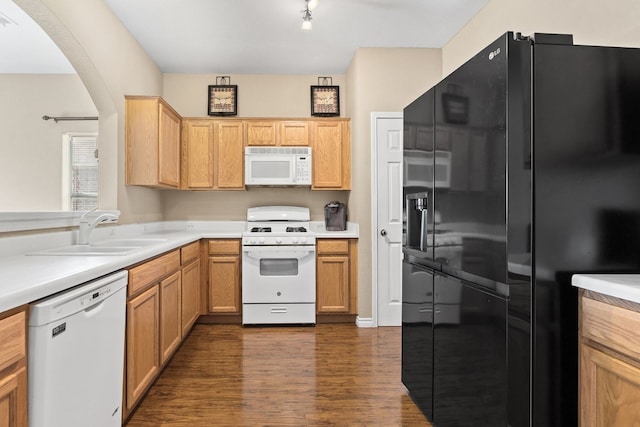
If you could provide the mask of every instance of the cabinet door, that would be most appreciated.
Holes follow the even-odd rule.
[[[348,313],[350,296],[349,293],[349,257],[345,255],[339,256],[317,256],[317,269],[316,273],[317,279],[317,313]]]
[[[180,186],[180,117],[175,114],[171,109],[167,108],[161,102],[159,105],[159,116],[158,167],[158,183],[177,188]]]
[[[214,256],[209,258],[209,313],[241,314],[240,283],[240,256]]]
[[[216,187],[220,189],[244,189],[244,177],[243,126],[241,121],[231,121],[227,122],[216,122],[216,134],[215,147],[216,145],[215,167]]]
[[[348,138],[349,133],[348,131],[349,127],[347,123],[340,121],[312,122],[312,142],[313,176],[312,189],[350,189],[350,146]]]
[[[4,378],[0,377],[0,426],[5,427],[27,427],[27,376],[26,369],[24,367]]]
[[[272,146],[276,145],[276,123],[273,121],[252,122],[250,121],[246,123],[247,135],[247,145],[252,146]]]
[[[309,123],[305,121],[282,121],[280,124],[279,143],[283,146],[309,146]]]
[[[160,282],[160,333],[161,365],[165,363],[177,348],[181,342],[182,334],[181,299],[181,272],[179,270],[167,278]]]
[[[26,313],[22,311],[0,320],[0,426],[12,426],[27,427],[27,399],[26,346]]]
[[[640,424],[640,369],[585,344],[581,344],[580,395],[580,425],[584,427],[626,427]]]
[[[197,260],[182,268],[182,319],[181,323],[182,331],[182,337],[186,336],[200,314],[200,260]]]
[[[183,152],[182,175],[182,188],[193,189],[209,189],[214,187],[214,133],[212,121],[193,121],[185,120],[183,123]]]
[[[159,333],[159,309],[160,305],[159,294],[159,288],[157,284],[127,303],[127,340],[126,351],[127,355],[126,382],[127,410],[131,409],[154,379],[160,368]]]

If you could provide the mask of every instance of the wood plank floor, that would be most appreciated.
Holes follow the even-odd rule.
[[[128,422],[128,427],[147,426],[430,426],[408,395],[400,379],[401,357],[401,328],[359,328],[350,324],[323,324],[312,327],[244,327],[237,325],[210,325],[198,324],[194,329]]]

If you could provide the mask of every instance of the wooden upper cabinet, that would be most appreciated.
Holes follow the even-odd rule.
[[[215,137],[214,174],[215,184],[215,188],[219,189],[240,190],[244,190],[244,152],[243,121],[214,121]]]
[[[350,122],[343,120],[320,120],[311,122],[311,139],[313,168],[312,189],[319,190],[349,190],[351,186]]]
[[[210,120],[195,120],[183,119],[182,142],[182,188],[187,189],[214,189],[214,122]]]
[[[249,120],[245,121],[246,131],[246,146],[309,146],[309,120],[289,120],[275,119],[273,120]]]
[[[180,188],[180,138],[181,116],[159,97],[126,96],[125,102],[126,180],[126,185],[139,185],[157,187]]]
[[[280,121],[279,138],[280,145],[285,146],[309,146],[309,121]]]
[[[246,121],[246,144],[249,146],[276,146],[276,121]]]
[[[184,119],[182,134],[182,188],[192,190],[209,190],[213,189],[228,190],[244,190],[244,151],[243,121],[222,121],[207,119]]]

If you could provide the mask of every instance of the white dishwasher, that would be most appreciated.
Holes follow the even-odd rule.
[[[122,402],[127,272],[121,271],[38,301],[31,305],[29,321],[29,349],[28,353],[29,403],[28,415],[30,427],[120,426],[122,417]]]

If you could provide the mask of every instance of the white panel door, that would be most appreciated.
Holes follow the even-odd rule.
[[[377,271],[378,295],[377,302],[378,326],[401,326],[402,297],[402,228],[403,221],[402,196],[402,179],[403,145],[402,141],[403,121],[401,117],[391,118],[380,118],[376,119],[377,161],[377,252]]]

